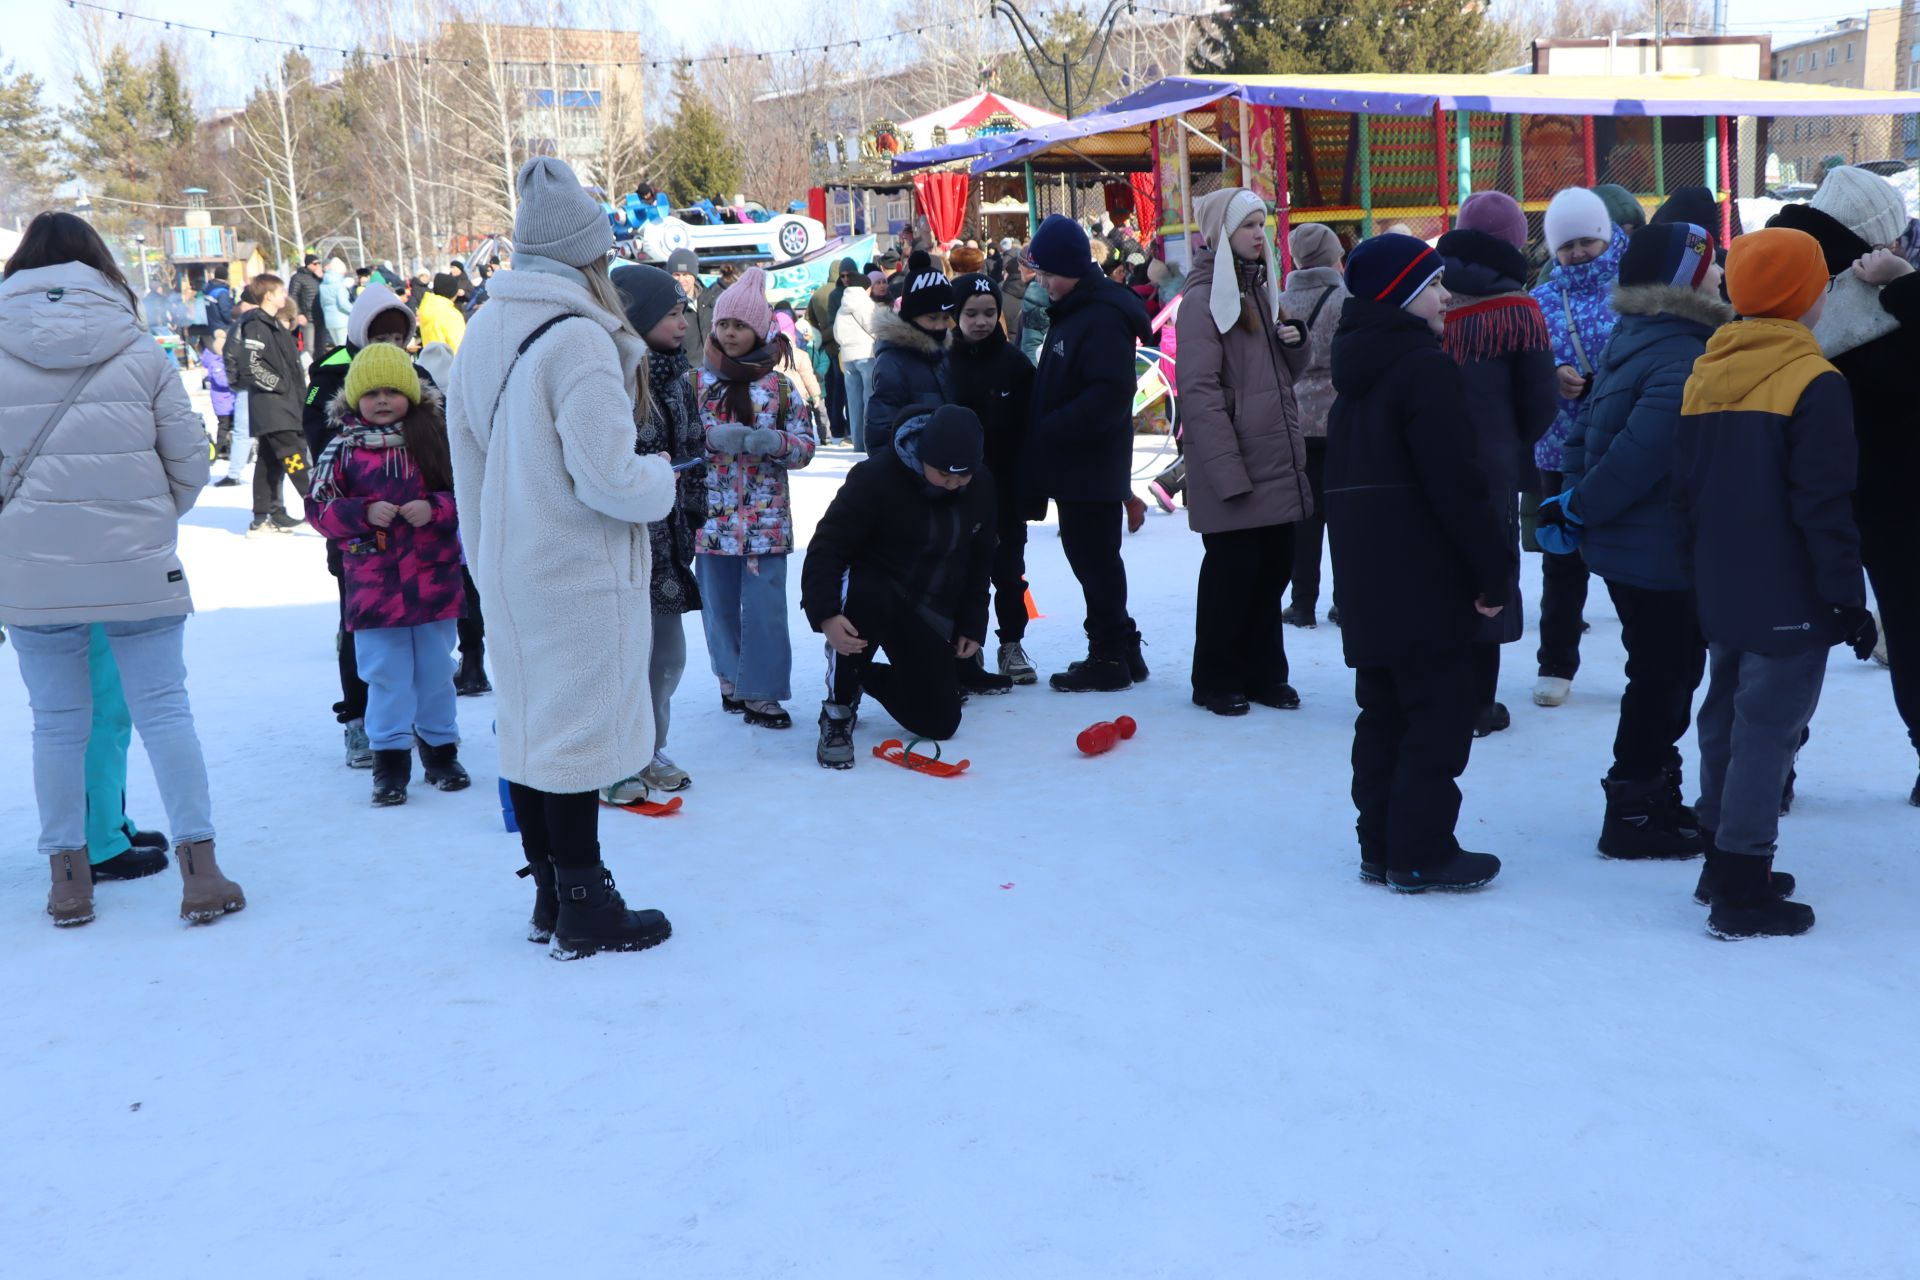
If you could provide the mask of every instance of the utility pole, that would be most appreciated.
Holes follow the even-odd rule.
[[[1074,117],[1076,100],[1082,103],[1091,96],[1106,57],[1111,38],[1122,11],[1134,12],[1136,0],[1109,0],[1083,45],[1076,51],[1063,48],[1058,55],[1049,53],[1044,40],[1014,0],[991,0],[989,15],[1007,18],[1029,67],[1047,99],[1068,118]],[[1069,185],[1071,214],[1078,217],[1078,187]],[[1085,65],[1084,87],[1076,91],[1076,71]],[[1054,90],[1054,73],[1058,75],[1060,93]]]

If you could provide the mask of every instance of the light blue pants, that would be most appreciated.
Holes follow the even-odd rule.
[[[236,394],[233,431],[227,477],[237,481],[244,478],[245,467],[253,449],[254,442],[250,435],[249,393],[243,389]]]
[[[842,361],[842,366],[853,446],[856,451],[864,453],[866,449],[866,431],[865,422],[868,399],[871,390],[870,379],[873,362],[870,358],[863,360]]]
[[[85,759],[87,817],[86,834],[90,862],[96,865],[126,852],[132,846],[124,811],[129,749],[132,736],[132,719],[103,623],[89,627],[89,663],[92,709]]]
[[[354,631],[357,671],[369,688],[364,726],[373,750],[412,750],[416,733],[427,745],[440,746],[459,741],[454,676],[457,665],[453,653],[457,638],[457,622],[449,620],[406,627],[368,629]]]
[[[91,629],[86,623],[43,627],[17,626],[9,630],[33,713],[33,773],[41,824],[39,852],[44,855],[79,849],[86,845],[88,820],[86,758],[92,719],[92,683],[89,660]],[[176,843],[213,839],[209,784],[187,694],[183,647],[185,617],[100,624],[117,669],[134,725],[148,754],[167,812],[172,841]]]
[[[787,555],[762,555],[757,558],[758,574],[747,571],[749,557],[703,554],[695,556],[695,571],[702,599],[701,616],[714,675],[735,687],[733,696],[743,701],[784,701],[789,699],[792,660],[786,594]]]

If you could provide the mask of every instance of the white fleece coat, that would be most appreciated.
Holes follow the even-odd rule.
[[[584,286],[548,274],[514,270],[493,276],[488,305],[475,315],[451,370],[448,423],[463,546],[482,601],[493,664],[500,772],[507,779],[544,791],[570,794],[606,787],[641,770],[651,759],[654,733],[648,676],[652,630],[648,523],[666,517],[675,498],[675,478],[665,460],[635,453],[634,377],[644,386],[644,342],[616,332],[619,322],[596,305]],[[556,314],[573,316],[547,331],[518,361],[502,394],[502,381],[521,341]]]
[[[69,263],[17,272],[0,289],[0,495],[20,458],[82,372],[93,364],[101,367],[26,468],[17,495],[0,512],[0,621],[22,626],[154,619],[192,612],[189,587],[176,550],[178,520],[195,502],[209,475],[206,425],[190,404],[175,366],[139,324],[132,300],[92,267]]]

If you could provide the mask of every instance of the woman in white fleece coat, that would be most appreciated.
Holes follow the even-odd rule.
[[[475,316],[451,371],[448,420],[463,545],[480,592],[493,659],[500,772],[508,780],[537,897],[530,938],[552,942],[556,958],[655,945],[671,932],[659,911],[627,911],[598,857],[598,789],[637,773],[650,761],[654,747],[648,674],[652,628],[647,524],[668,515],[676,480],[665,457],[635,454],[635,396],[645,394],[644,340],[630,330],[606,269],[613,236],[603,213],[563,162],[537,157],[520,170],[513,270],[492,277],[488,306]]]

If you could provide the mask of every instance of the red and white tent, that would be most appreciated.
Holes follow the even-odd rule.
[[[913,148],[931,147],[934,128],[945,128],[948,142],[962,141],[974,136],[974,131],[999,117],[1011,117],[1017,130],[1062,122],[1064,117],[1027,104],[988,92],[982,92],[903,123],[899,127],[910,137]]]

